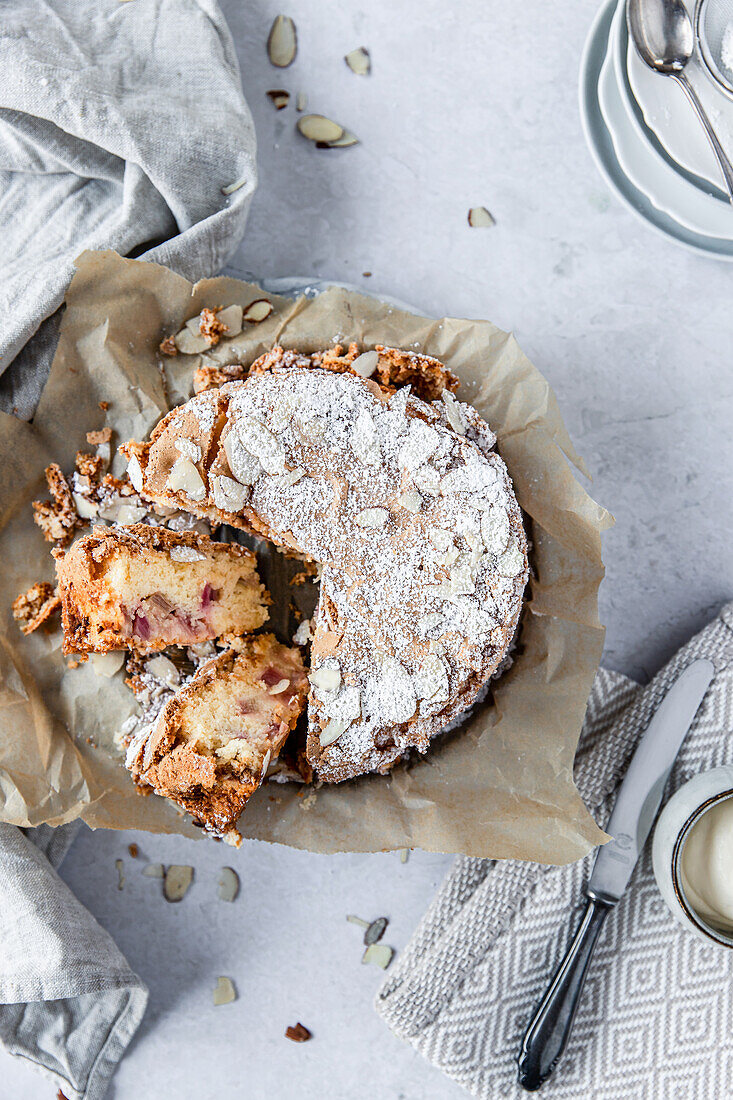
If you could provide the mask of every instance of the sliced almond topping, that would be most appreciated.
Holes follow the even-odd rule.
[[[242,510],[249,495],[249,489],[232,478],[222,475],[213,477],[211,482],[214,501],[216,507],[223,511],[234,514]]]
[[[324,692],[337,691],[341,683],[341,675],[339,666],[335,663],[335,667],[324,665],[309,673],[309,681],[315,687]]]
[[[262,472],[262,467],[258,458],[247,449],[238,431],[234,430],[229,432],[224,441],[223,446],[231,471],[235,475],[236,481],[242,485],[251,486]]]
[[[278,15],[275,19],[270,30],[267,43],[267,51],[270,62],[275,66],[281,68],[286,68],[293,62],[297,53],[297,36],[295,24],[289,16]]]
[[[384,526],[389,516],[388,510],[383,508],[369,508],[361,511],[355,517],[355,522],[359,527],[366,528],[376,528]]]
[[[194,867],[181,865],[170,865],[166,871],[164,883],[164,897],[170,902],[178,902],[182,900],[192,883],[194,875]]]
[[[469,226],[487,228],[492,227],[496,224],[495,220],[489,211],[484,206],[474,207],[469,209],[467,218]]]
[[[218,885],[218,895],[220,899],[229,902],[233,902],[238,895],[240,887],[240,881],[236,872],[230,867],[223,867],[220,874]]]
[[[399,500],[399,504],[406,510],[412,513],[416,514],[420,512],[422,501],[420,494],[415,490],[408,490],[400,495]]]
[[[332,744],[341,737],[350,724],[348,720],[329,719],[322,728],[319,735],[319,739],[321,747],[326,748]]]
[[[308,114],[297,120],[297,128],[300,134],[311,141],[327,145],[338,140],[344,136],[344,128],[332,120],[318,114]]]
[[[416,694],[419,699],[430,701],[439,701],[447,698],[449,693],[449,685],[448,676],[444,664],[435,653],[430,653],[423,658],[419,669],[413,679]]]
[[[243,312],[243,321],[251,324],[263,322],[273,311],[273,303],[266,299],[259,299],[250,303]]]
[[[287,488],[292,486],[301,480],[305,475],[304,469],[297,467],[279,476],[278,483],[282,487]]]
[[[116,522],[121,525],[130,525],[138,523],[142,521],[148,513],[144,507],[126,504],[122,503],[117,509],[116,518]]]
[[[422,635],[426,635],[430,631],[438,626],[443,620],[443,615],[439,612],[430,612],[421,617],[417,624],[418,630]]]
[[[344,59],[349,68],[357,75],[368,75],[371,70],[371,62],[369,53],[364,47],[360,47],[346,54]]]
[[[426,466],[413,472],[413,480],[417,488],[423,493],[429,496],[436,497],[439,495],[441,478],[438,470],[430,466]]]
[[[506,548],[510,535],[510,527],[508,515],[504,509],[498,506],[493,506],[482,514],[481,521],[481,529],[483,544],[488,552],[499,554]]]
[[[269,689],[269,694],[274,695],[282,694],[290,685],[290,679],[282,679]]]
[[[142,492],[143,486],[143,475],[138,458],[133,454],[128,462],[127,471],[127,475],[136,492]]]
[[[308,100],[306,94],[302,92],[298,92],[296,99],[296,109],[298,112],[302,112],[306,109]]]
[[[271,751],[272,750],[268,749],[264,756],[261,768],[260,775],[260,781],[263,781],[267,773],[269,766],[271,758]]]
[[[188,563],[198,561],[205,560],[205,555],[193,547],[187,546],[179,546],[170,548],[169,555],[171,560],[183,563]]]
[[[363,409],[357,418],[351,437],[351,446],[356,457],[366,465],[377,466],[381,463],[382,457],[375,424],[369,410]]]
[[[427,532],[429,540],[438,551],[445,552],[453,545],[454,538],[452,533],[448,530],[437,528],[432,528]]]
[[[202,500],[205,496],[205,485],[194,463],[188,458],[182,455],[174,464],[167,479],[167,488],[174,492],[183,492],[193,500]]]
[[[455,432],[463,437],[466,433],[466,426],[464,418],[458,402],[451,392],[447,388],[442,391],[441,397],[444,403],[447,420]]]
[[[281,89],[274,89],[266,92],[267,95],[277,110],[281,110],[288,106],[290,98],[290,94],[287,90]]]
[[[191,440],[186,438],[181,438],[174,441],[175,448],[183,455],[195,463],[199,462],[201,458],[201,448]]]
[[[231,978],[224,976],[217,977],[217,984],[213,992],[213,1005],[218,1006],[228,1004],[234,1002],[237,998],[236,990]]]
[[[524,557],[518,546],[515,544],[506,549],[496,563],[496,569],[499,574],[510,579],[517,576],[524,570]]]
[[[370,350],[359,355],[351,364],[351,369],[361,377],[365,379],[372,376],[378,364],[379,356],[375,350]]]

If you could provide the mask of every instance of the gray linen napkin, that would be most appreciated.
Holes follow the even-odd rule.
[[[215,0],[94,0],[16,0],[3,6],[0,33],[0,409],[31,418],[55,351],[60,309],[76,256],[86,249],[105,248],[163,263],[193,280],[219,273],[240,241],[256,179],[254,130],[242,93],[235,47]],[[0,824],[0,1043],[53,1078],[70,1100],[99,1100],[145,1009],[148,993],[107,934],[73,896],[55,872],[72,838],[75,826],[27,831]],[[241,186],[226,197],[221,189],[241,180]]]
[[[107,248],[167,265],[192,280],[219,273],[240,241],[256,181],[254,128],[241,88],[239,68],[231,36],[215,0],[145,0],[122,4],[119,0],[17,0],[3,6],[0,39],[0,375],[13,363],[12,378],[2,379],[3,406],[30,418],[55,350],[58,309],[73,272],[73,260],[85,249]],[[221,189],[240,180],[243,185],[227,197]]]
[[[582,893],[594,856],[564,868],[459,858],[415,934],[381,988],[375,1007],[392,1029],[476,1097],[493,1100],[526,1097],[516,1082],[516,1059],[523,1033],[580,919]],[[642,1100],[716,1100],[733,1092],[733,953],[698,940],[675,921],[656,890],[648,845],[624,897],[607,921],[595,954],[567,1053],[541,1094],[566,1100]],[[711,624],[690,640],[644,689],[618,674],[600,670],[593,687],[576,764],[576,779],[581,793],[601,824],[608,820],[616,788],[641,733],[672,682],[693,658],[709,657],[717,671],[681,751],[670,780],[670,793],[699,771],[733,761],[733,604],[728,604]]]

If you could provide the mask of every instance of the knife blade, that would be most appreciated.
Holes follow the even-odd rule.
[[[668,691],[655,712],[636,749],[620,788],[606,830],[612,839],[598,851],[586,891],[588,902],[583,918],[567,952],[525,1034],[518,1060],[520,1085],[528,1091],[536,1091],[552,1073],[567,1044],[592,954],[604,921],[625,890],[659,810],[668,778],[682,743],[714,675],[714,666],[709,660],[697,659],[687,666]]]

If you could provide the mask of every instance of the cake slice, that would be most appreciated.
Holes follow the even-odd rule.
[[[93,528],[92,533],[78,540],[67,552],[55,552],[64,635],[63,652],[83,654],[126,648],[145,653],[159,650],[169,645],[190,645],[229,633],[242,634],[260,627],[267,619],[269,597],[256,572],[256,556],[240,545],[218,543],[193,532],[174,532],[162,527],[138,525]]]
[[[207,830],[237,845],[241,839],[233,826],[251,795],[258,788],[306,704],[308,681],[299,648],[282,646],[271,633],[240,638],[234,646],[202,665],[194,677],[165,704],[153,725],[132,740],[125,763],[139,784],[173,800]]]

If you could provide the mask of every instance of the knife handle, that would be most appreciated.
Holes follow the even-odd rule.
[[[518,1060],[520,1085],[527,1091],[537,1091],[554,1070],[567,1044],[582,991],[589,963],[605,918],[612,907],[608,901],[590,898],[584,916],[565,957],[525,1034]]]

